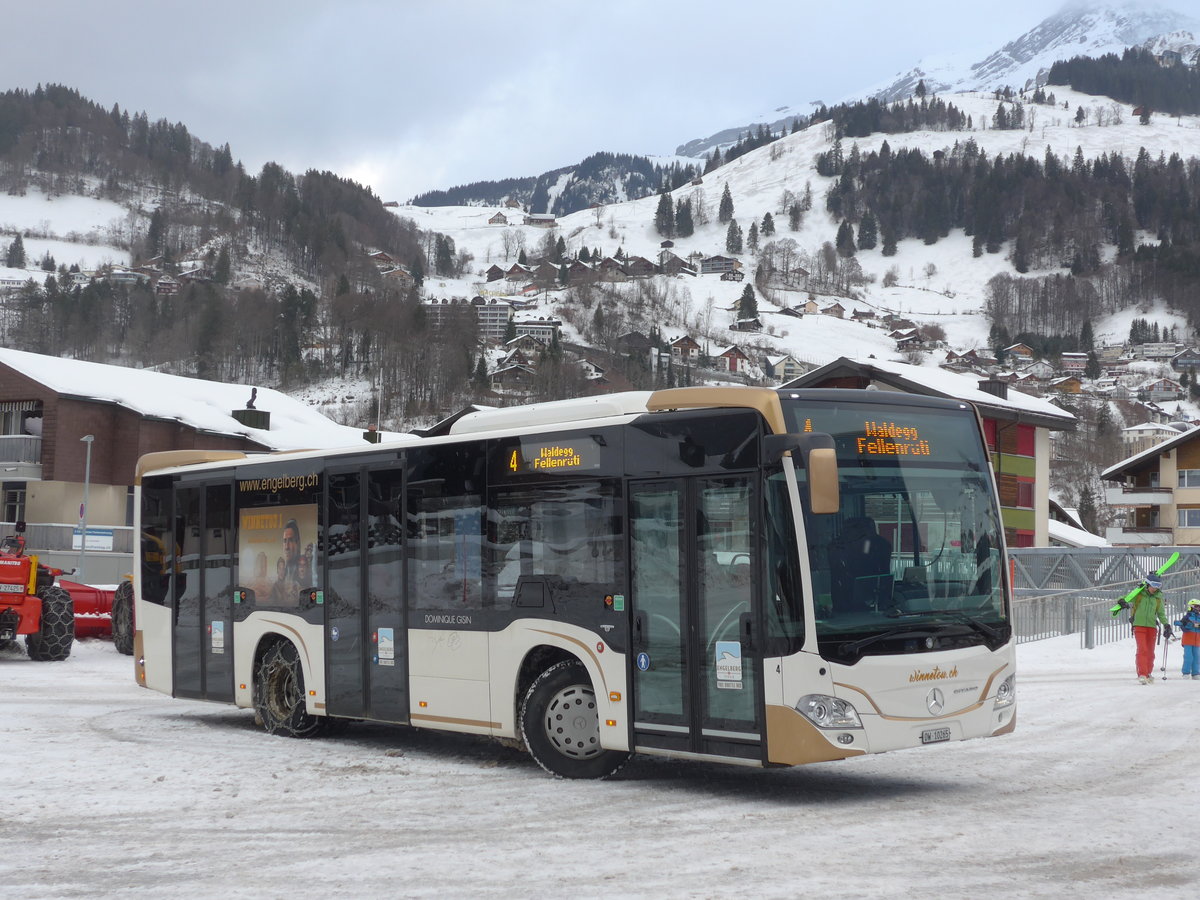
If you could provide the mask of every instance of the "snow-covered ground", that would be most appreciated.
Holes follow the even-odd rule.
[[[1200,795],[1194,764],[1200,740],[1200,682],[1178,678],[1179,647],[1172,646],[1169,678],[1147,687],[1135,683],[1131,639],[1086,652],[1069,636],[1019,647],[1019,727],[1009,736],[791,769],[761,770],[638,757],[606,783],[552,780],[525,755],[479,738],[362,724],[339,738],[307,742],[269,736],[254,727],[250,711],[165,697],[134,685],[131,662],[103,640],[83,641],[65,663],[33,663],[18,650],[0,651],[3,769],[0,823],[0,895],[27,898],[141,895],[160,897],[628,897],[899,898],[1030,897],[1182,898],[1200,885],[1194,826]]]

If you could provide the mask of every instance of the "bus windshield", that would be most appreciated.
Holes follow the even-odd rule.
[[[864,655],[929,651],[984,644],[998,648],[1011,636],[1003,589],[1002,532],[987,456],[973,411],[969,407],[845,402],[784,401],[790,432],[823,432],[834,436],[838,460],[841,506],[837,514],[817,515],[806,509],[804,516],[816,611],[817,638],[823,657],[851,663]]]

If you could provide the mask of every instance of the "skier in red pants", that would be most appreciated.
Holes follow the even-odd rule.
[[[1141,588],[1128,604],[1132,612],[1133,631],[1137,647],[1136,665],[1139,684],[1148,684],[1154,681],[1152,674],[1157,636],[1157,626],[1160,622],[1168,638],[1172,636],[1171,627],[1166,616],[1161,592],[1162,582],[1158,575],[1150,575],[1145,579]]]

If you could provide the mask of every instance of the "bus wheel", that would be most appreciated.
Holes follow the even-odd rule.
[[[318,736],[326,732],[329,721],[327,717],[310,715],[306,710],[303,674],[297,650],[290,641],[278,641],[270,646],[263,654],[257,666],[253,694],[255,711],[267,732],[301,738]]]
[[[42,604],[40,631],[26,636],[26,648],[30,659],[40,661],[62,661],[69,657],[74,639],[74,610],[72,597],[65,589],[57,585],[50,585],[43,588],[39,593]]]
[[[133,589],[132,582],[128,580],[123,580],[114,592],[111,614],[111,622],[112,632],[115,649],[123,655],[132,655],[133,649],[134,628],[133,621]]]
[[[599,720],[595,694],[584,667],[578,661],[568,660],[553,665],[533,681],[524,697],[520,717],[522,734],[532,757],[547,772],[560,777],[586,779],[606,778],[618,771],[628,759],[629,753],[601,748]]]

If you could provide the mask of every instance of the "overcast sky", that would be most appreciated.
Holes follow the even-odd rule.
[[[192,4],[142,0],[36,0],[6,8],[0,55],[0,90],[54,82],[74,87],[98,103],[184,123],[196,137],[215,145],[229,142],[234,156],[255,173],[271,159],[295,172],[324,168],[370,185],[384,200],[405,200],[420,192],[478,180],[535,174],[572,163],[597,150],[668,155],[678,145],[787,105],[802,109],[811,101],[836,102],[880,84],[929,56],[959,50],[985,57],[1062,7],[1062,0],[1022,0],[977,4],[954,0],[857,0],[848,4],[799,0],[605,0],[596,3],[577,0],[213,0]],[[1175,0],[1170,7],[1200,17],[1200,0]]]

